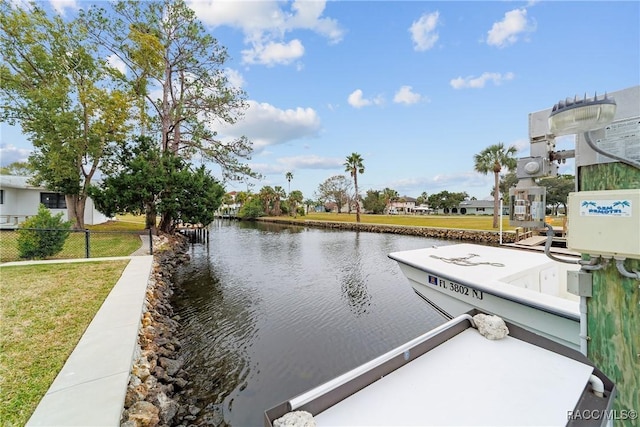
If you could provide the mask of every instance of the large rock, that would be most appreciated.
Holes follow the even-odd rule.
[[[160,420],[161,420],[163,424],[171,425],[171,423],[175,417],[179,410],[179,406],[177,402],[167,397],[165,393],[162,392],[157,394],[153,402],[159,409]]]
[[[164,368],[169,376],[173,376],[183,367],[184,363],[184,359],[180,358],[176,359],[176,360],[164,357],[160,357],[158,361],[160,365]]]
[[[137,401],[129,410],[129,421],[135,422],[137,426],[146,427],[154,427],[158,425],[160,421],[159,414],[159,409],[149,402],[143,401]]]

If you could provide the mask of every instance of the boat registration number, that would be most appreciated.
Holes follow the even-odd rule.
[[[474,289],[464,285],[458,284],[458,283],[443,279],[437,276],[432,275],[428,275],[428,282],[429,284],[461,295],[480,300],[482,300],[484,296],[482,291]]]

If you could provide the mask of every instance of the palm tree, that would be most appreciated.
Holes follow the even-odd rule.
[[[285,176],[289,184],[288,189],[289,194],[291,192],[290,187],[290,183],[293,178],[293,176],[292,172],[287,172]]]
[[[239,191],[236,195],[236,196],[235,200],[237,205],[241,206],[249,200],[251,195],[249,192],[241,191]]]
[[[312,206],[316,206],[317,204],[317,202],[311,199],[307,199],[303,201],[306,208],[306,212],[304,213],[308,214],[309,212],[309,207]]]
[[[383,190],[383,195],[385,204],[385,208],[388,214],[391,208],[391,204],[396,201],[399,197],[399,195],[397,191],[389,188],[388,187]]]
[[[274,189],[274,196],[275,194],[274,203],[274,209],[276,217],[281,215],[281,200],[285,198],[286,197],[285,190],[280,186],[275,186]]]
[[[517,150],[513,145],[505,149],[504,143],[500,143],[489,146],[479,153],[474,156],[475,168],[476,171],[486,175],[491,171],[494,173],[495,182],[494,189],[494,205],[493,228],[498,228],[499,200],[499,175],[503,167],[512,170],[516,168],[517,160],[515,157]]]
[[[276,197],[276,193],[274,189],[270,186],[263,186],[257,196],[262,200],[264,207],[264,211],[266,215],[271,215],[273,202]]]
[[[363,164],[363,160],[360,154],[356,153],[352,153],[351,155],[346,158],[346,162],[344,163],[345,171],[350,172],[350,173],[354,180],[354,185],[356,205],[356,220],[359,224],[360,220],[360,208],[358,188],[357,177],[358,173],[363,174],[365,169]]]
[[[295,191],[289,193],[289,207],[290,215],[294,216],[294,218],[297,217],[297,212],[298,206],[303,200],[303,195],[301,191],[299,190],[293,190]]]

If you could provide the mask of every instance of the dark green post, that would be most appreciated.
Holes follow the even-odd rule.
[[[588,358],[616,384],[618,395],[613,406],[621,415],[626,411],[640,411],[640,281],[622,276],[618,271],[614,262],[610,262],[606,268],[593,272],[593,284],[592,297],[587,300],[587,312]],[[588,191],[626,189],[640,189],[640,169],[621,163],[605,163],[580,167],[579,173],[581,190]],[[625,265],[627,271],[640,271],[640,260],[626,260]],[[637,235],[630,235],[628,239],[640,239]],[[634,211],[640,207],[633,206]]]
[[[86,258],[90,258],[90,231],[89,229],[85,229],[85,256]]]

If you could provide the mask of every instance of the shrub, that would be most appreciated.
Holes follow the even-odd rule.
[[[263,207],[262,202],[259,198],[255,197],[244,204],[239,210],[238,215],[241,219],[252,220],[265,215]]]
[[[54,216],[42,203],[39,207],[37,215],[28,219],[22,223],[18,232],[18,249],[20,258],[31,259],[43,259],[55,255],[61,251],[66,240],[70,233],[71,222],[66,222],[62,220],[62,212]]]

